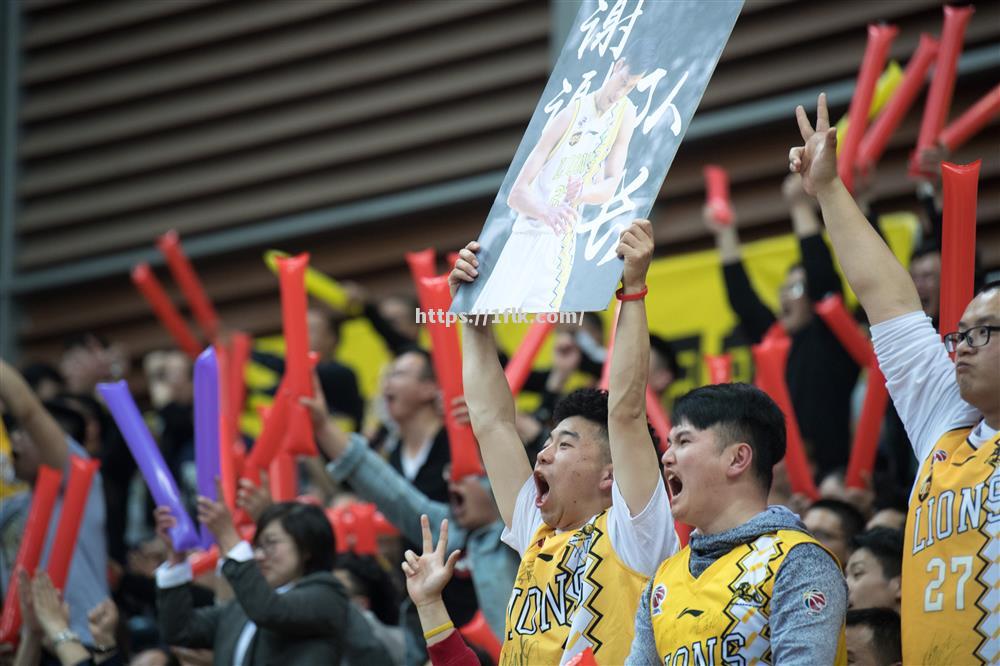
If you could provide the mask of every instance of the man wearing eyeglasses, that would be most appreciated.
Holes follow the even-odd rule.
[[[989,284],[970,301],[955,331],[945,334],[943,343],[922,308],[918,293],[908,274],[861,213],[837,175],[835,130],[830,129],[825,97],[820,96],[815,131],[801,106],[795,111],[805,145],[789,151],[790,171],[801,173],[807,191],[818,198],[833,246],[848,280],[869,316],[875,350],[889,390],[921,465],[911,497],[905,533],[902,593],[903,664],[996,664],[1000,658],[1000,472],[1000,283]]]

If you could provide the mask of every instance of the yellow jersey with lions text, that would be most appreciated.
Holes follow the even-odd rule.
[[[808,534],[794,530],[780,530],[774,533],[761,535],[753,541],[735,548],[715,561],[696,578],[690,574],[690,546],[662,563],[654,576],[649,600],[651,621],[657,651],[664,666],[690,666],[696,664],[738,665],[772,664],[769,619],[774,582],[779,567],[791,549],[800,544],[822,545]],[[808,612],[822,613],[828,601],[820,590],[811,590],[803,596],[802,602]],[[842,627],[835,664],[846,664],[846,649]]]
[[[970,427],[944,433],[921,466],[907,518],[902,576],[902,626],[903,658],[904,664],[1000,664],[1000,434],[976,449],[969,441]]]
[[[612,547],[608,533],[608,512],[604,511],[578,530],[559,533],[543,523],[535,532],[522,558],[508,606],[504,641],[500,661],[501,666],[558,665],[567,656],[575,655],[590,645],[598,664],[622,665],[629,652],[634,631],[633,622],[642,590],[649,578],[625,566]]]

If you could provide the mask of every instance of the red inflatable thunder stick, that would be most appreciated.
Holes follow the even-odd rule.
[[[861,414],[855,432],[845,479],[845,485],[850,488],[865,489],[874,467],[881,427],[888,401],[888,395],[884,378],[873,355],[871,361],[868,365],[868,378],[865,396]]]
[[[480,648],[489,654],[494,663],[500,663],[501,644],[490,628],[481,610],[478,610],[469,622],[459,628],[459,632],[465,641]]]
[[[719,355],[706,355],[705,360],[708,371],[709,384],[719,384],[730,383],[732,380],[732,358],[730,354],[723,354]]]
[[[238,435],[240,416],[246,396],[246,389],[245,378],[246,366],[250,359],[252,344],[252,339],[248,334],[241,332],[235,332],[230,339],[229,367],[225,378],[220,377],[220,382],[225,381],[228,387],[227,391],[229,402],[227,414],[233,433]]]
[[[433,249],[429,248],[421,251],[406,253],[405,257],[415,284],[419,284],[420,278],[430,278],[436,276],[435,257],[435,253]]]
[[[599,388],[606,391],[609,387],[611,361],[615,343],[616,334],[622,303],[620,300],[615,303],[615,308],[612,319],[608,342],[607,350],[599,382]]]
[[[161,284],[156,278],[148,264],[143,263],[135,266],[131,272],[131,280],[143,296],[161,323],[171,336],[178,348],[195,360],[202,350],[201,345],[170,300]]]
[[[814,501],[820,497],[814,482],[785,380],[785,366],[791,342],[788,338],[776,338],[768,342],[752,346],[752,352],[756,368],[758,386],[774,400],[784,413],[786,420],[787,441],[785,461],[791,488],[794,493],[801,494]]]
[[[258,485],[261,483],[260,472],[269,469],[271,464],[281,449],[281,443],[288,428],[290,403],[283,383],[278,389],[274,403],[270,409],[262,408],[260,412],[262,419],[262,429],[254,445],[247,456],[243,469],[243,477]]]
[[[172,230],[157,239],[157,246],[164,257],[175,281],[182,291],[201,329],[208,338],[214,341],[219,329],[219,319],[213,306],[204,290],[203,285],[181,246],[179,237],[176,231]]]
[[[453,399],[463,395],[461,352],[457,328],[440,321],[440,317],[435,317],[435,322],[426,324],[432,345],[431,354],[435,373],[445,406],[445,425],[448,433],[451,457],[451,479],[457,480],[469,475],[481,475],[485,473],[479,458],[478,447],[470,424],[456,424],[451,408]],[[416,282],[419,301],[425,312],[434,311],[446,312],[451,304],[447,275],[429,278],[419,278]]]
[[[921,175],[920,164],[920,156],[922,151],[933,146],[937,140],[945,124],[950,108],[954,87],[957,62],[962,49],[966,26],[974,10],[972,6],[960,7],[944,6],[944,21],[934,75],[927,96],[916,148],[911,157],[909,171],[911,176]]]
[[[270,480],[270,492],[275,502],[284,502],[294,500],[297,494],[297,468],[295,458],[286,451],[282,451],[271,461],[269,474]]]
[[[873,124],[864,135],[858,150],[857,163],[863,172],[868,172],[877,165],[891,137],[909,110],[913,102],[924,85],[926,75],[938,52],[938,41],[924,32],[921,36],[918,45],[906,68],[901,82]]]
[[[554,323],[536,321],[531,324],[528,331],[515,352],[508,362],[504,372],[513,397],[517,397],[525,383],[540,349],[555,327]]]
[[[722,167],[715,165],[704,165],[703,172],[706,185],[706,204],[709,208],[715,221],[720,224],[728,226],[733,223],[734,215],[731,205],[728,174]]]
[[[281,296],[283,330],[286,346],[285,384],[291,399],[289,410],[292,452],[310,456],[317,455],[312,429],[312,423],[305,407],[298,402],[298,397],[313,397],[312,368],[309,358],[309,341],[306,316],[307,300],[305,285],[305,274],[310,256],[305,253],[294,257],[277,259],[278,264]]]
[[[597,666],[597,662],[593,653],[592,649],[589,647],[569,661],[566,666]]]
[[[65,589],[65,584],[78,536],[79,530],[94,476],[100,465],[99,460],[91,460],[70,456],[71,466],[70,475],[66,486],[57,527],[50,551],[47,570],[54,587],[59,590]]]
[[[241,471],[234,446],[237,435],[230,420],[227,416],[231,409],[230,385],[225,380],[230,374],[231,357],[228,348],[222,344],[216,344],[215,348],[219,379],[219,444],[220,478],[223,495],[220,499],[232,511],[236,511],[235,502],[236,498],[237,480]]]
[[[853,179],[858,150],[867,127],[868,116],[878,77],[883,70],[890,46],[898,31],[896,26],[870,24],[868,28],[868,40],[849,109],[849,118],[847,130],[838,160],[839,176],[849,191],[853,191]]]
[[[948,151],[953,152],[982,129],[993,119],[1000,115],[1000,84],[998,84],[964,113],[941,132],[938,140]]]
[[[814,306],[815,311],[837,338],[841,345],[858,365],[863,368],[868,366],[872,362],[873,354],[870,341],[862,334],[853,318],[847,310],[840,295],[832,294],[823,299]]]
[[[19,572],[24,571],[32,578],[39,563],[62,478],[61,472],[41,464],[38,470],[31,503],[9,582],[0,620],[0,643],[14,644],[18,642],[20,626],[22,621],[18,593]]]
[[[977,198],[978,182],[981,160],[965,165],[958,165],[946,162],[942,162],[943,211],[939,332],[943,334],[957,330],[962,313],[973,296],[974,278]]]
[[[659,444],[658,449],[661,454],[665,451],[668,445],[668,439],[671,428],[671,424],[669,416],[664,409],[660,400],[647,384],[646,393],[646,406],[647,418],[659,440]]]

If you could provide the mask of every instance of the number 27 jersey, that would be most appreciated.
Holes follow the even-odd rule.
[[[971,429],[963,428],[943,434],[921,465],[906,524],[902,578],[902,621],[903,663],[910,664],[1000,664],[1000,434],[975,449],[968,440]]]

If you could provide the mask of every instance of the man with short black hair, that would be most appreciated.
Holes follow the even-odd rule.
[[[902,657],[899,614],[889,608],[868,608],[861,610],[848,610],[846,618],[847,664],[857,666],[902,666]]]
[[[644,591],[635,620],[635,636],[627,664],[773,663],[778,664],[845,664],[843,624],[847,592],[836,558],[815,540],[793,513],[781,506],[767,506],[774,465],[785,455],[785,418],[775,403],[759,389],[742,383],[700,387],[681,397],[675,404],[669,447],[662,456],[674,518],[695,527],[687,548],[663,562]]]
[[[532,469],[516,430],[514,402],[497,357],[496,344],[488,327],[466,326],[463,335],[464,388],[470,416],[501,515],[506,525],[502,539],[522,557],[509,605],[501,664],[561,664],[590,648],[600,664],[621,664],[628,652],[632,630],[631,617],[643,586],[661,560],[676,550],[677,542],[645,412],[649,341],[644,301],[645,280],[654,247],[651,223],[637,219],[621,236],[616,252],[625,259],[621,308],[610,370],[609,392],[588,389],[571,394],[555,407],[557,423]],[[450,278],[452,288],[476,278],[478,242],[464,248]]]
[[[836,556],[841,567],[845,566],[850,556],[854,537],[864,530],[865,518],[856,507],[844,501],[829,498],[816,501],[803,513],[802,520],[809,532]]]
[[[898,613],[900,609],[901,587],[901,574],[903,551],[903,531],[886,528],[876,528],[855,536],[853,544],[855,549],[847,563],[846,574],[848,589],[848,604],[850,609],[862,609],[876,607],[892,608]]]
[[[843,271],[869,318],[874,348],[887,388],[907,432],[920,468],[911,496],[905,535],[907,554],[903,562],[902,626],[905,663],[990,664],[1000,662],[1000,604],[978,602],[992,597],[1000,571],[997,546],[1000,535],[1000,503],[995,492],[1000,480],[1000,283],[986,286],[968,303],[954,330],[935,331],[909,275],[857,206],[836,172],[836,128],[831,128],[825,95],[819,96],[815,130],[801,105],[795,110],[804,144],[789,151],[790,171],[801,173],[806,191],[818,198],[829,235]]]

